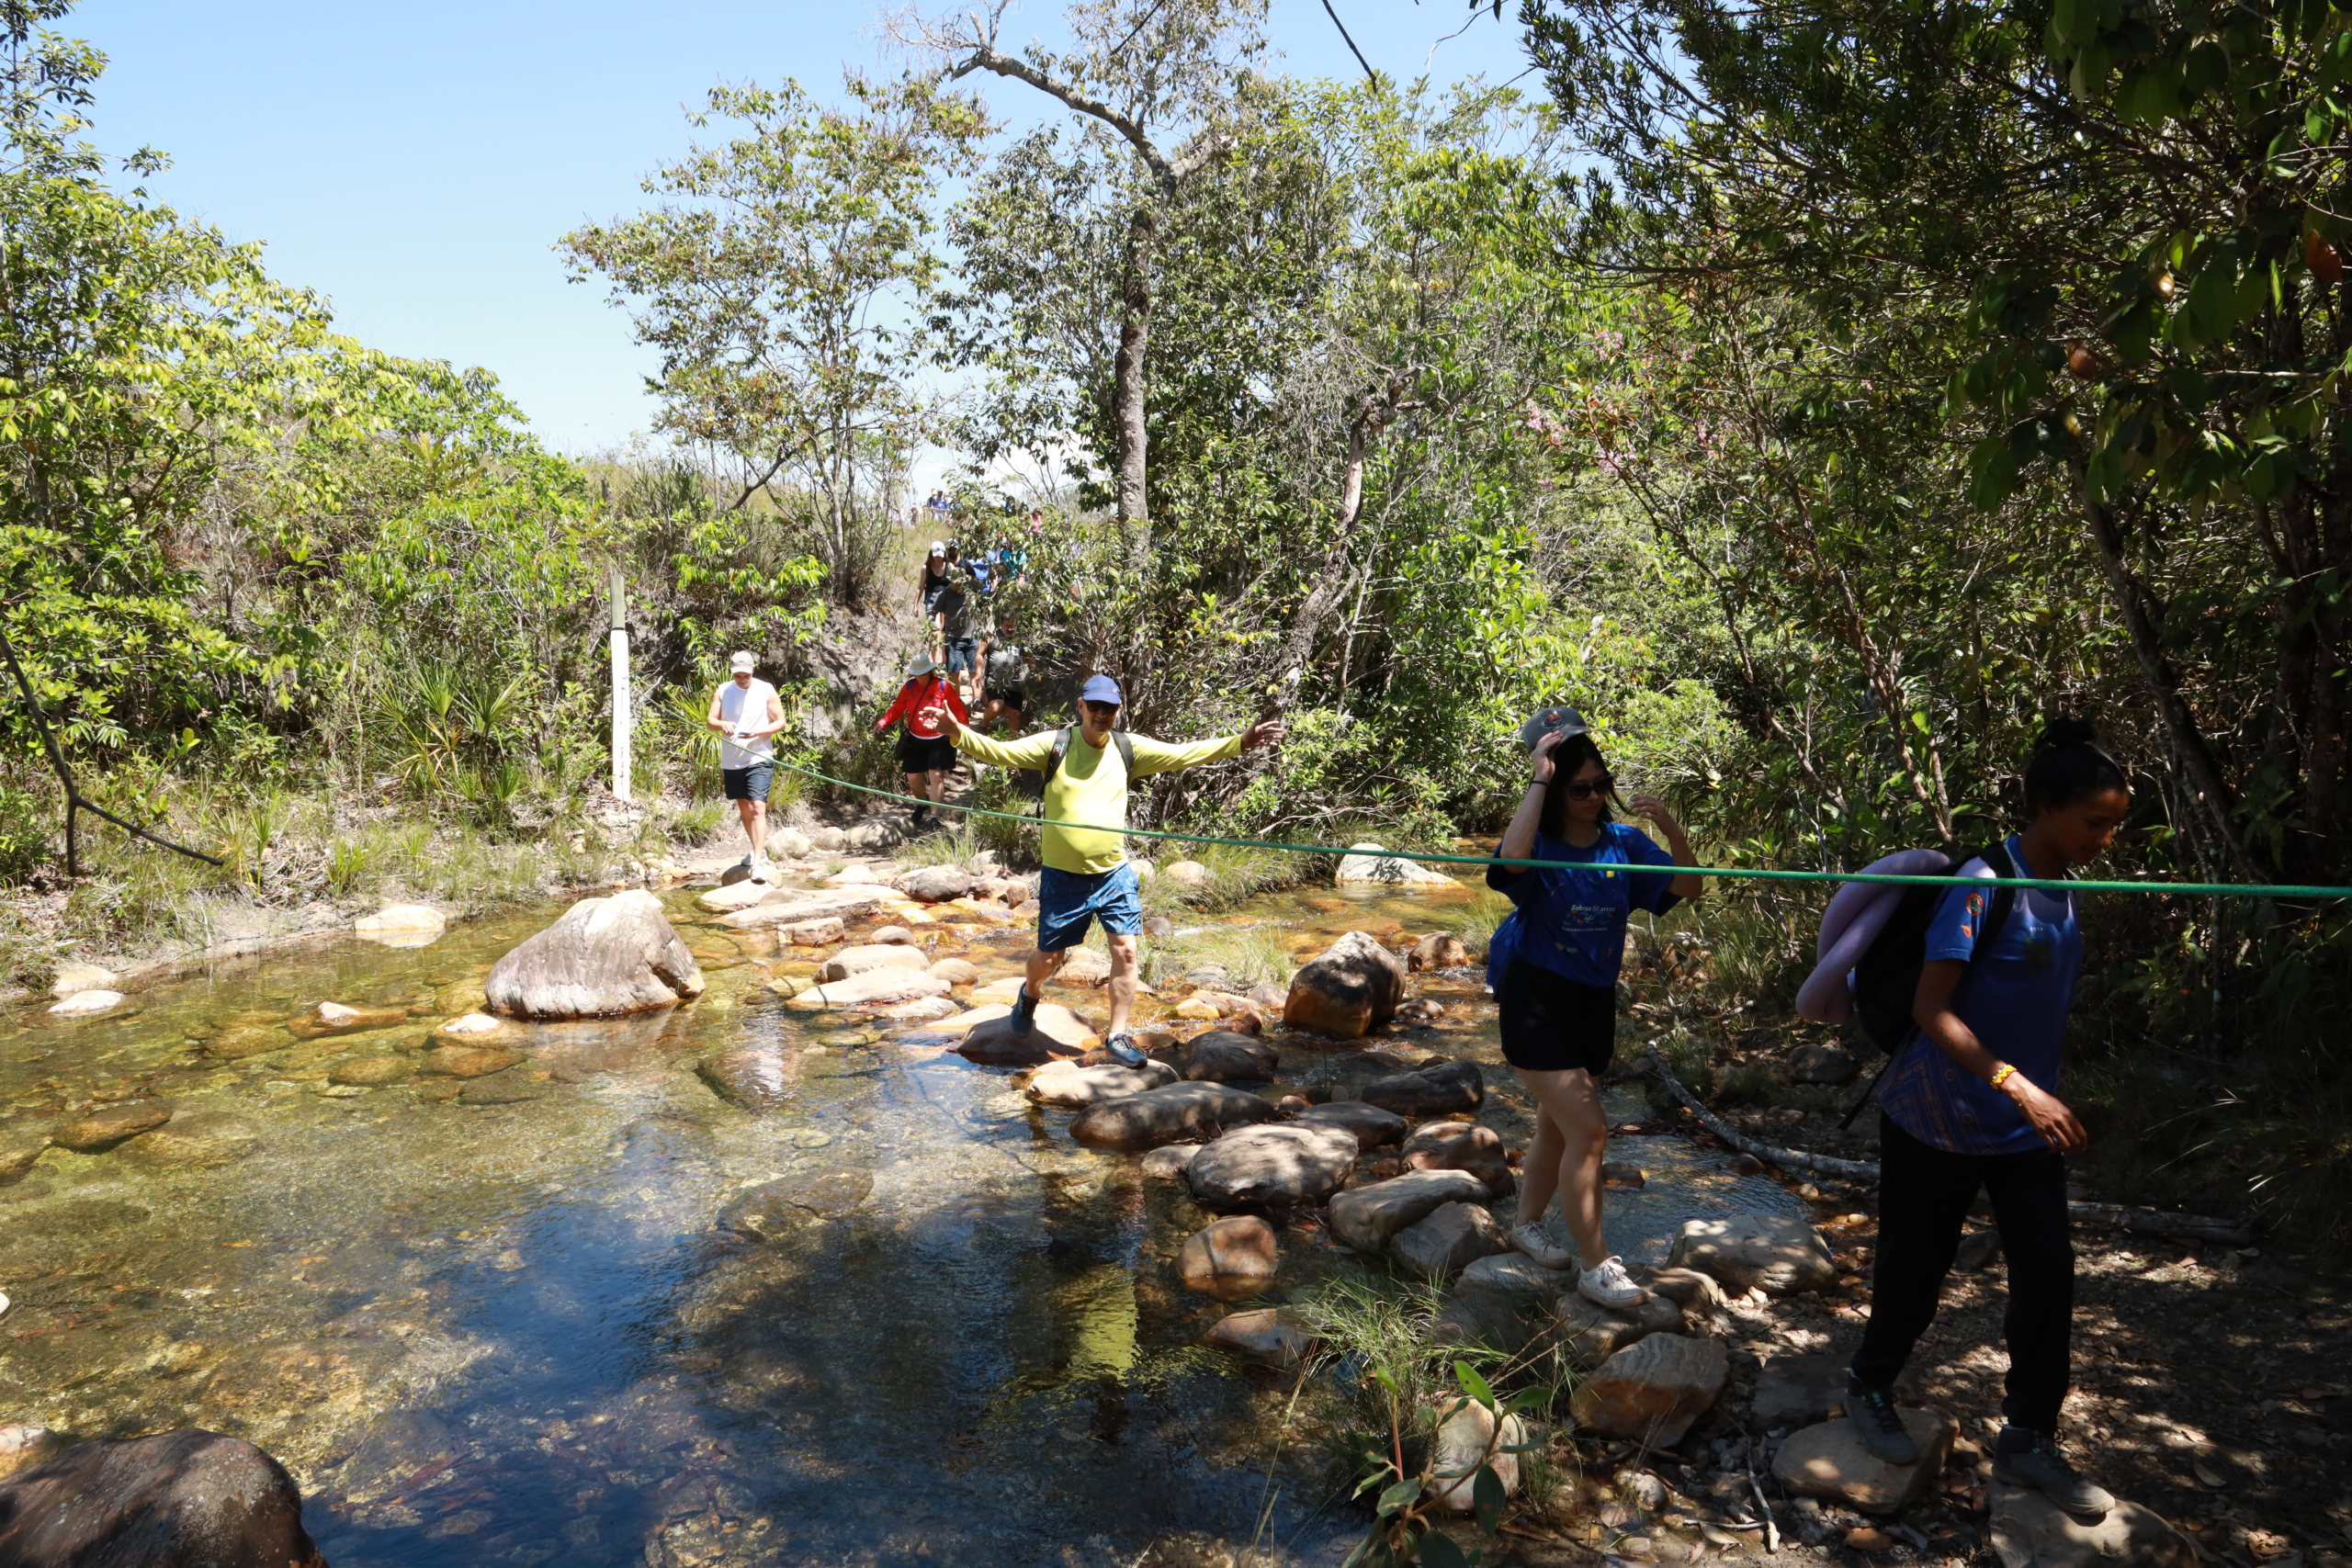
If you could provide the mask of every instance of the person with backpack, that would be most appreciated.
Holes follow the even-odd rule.
[[[1003,722],[1017,735],[1025,721],[1027,665],[1017,640],[1019,636],[1015,613],[1008,607],[995,618],[978,649],[978,660],[985,676],[985,703],[978,727],[985,732]]]
[[[1530,782],[1497,850],[1497,859],[1577,863],[1568,870],[1489,865],[1487,884],[1514,905],[1489,942],[1487,975],[1498,1004],[1502,1052],[1540,1109],[1522,1166],[1520,1200],[1510,1245],[1544,1268],[1577,1270],[1578,1294],[1606,1308],[1629,1308],[1649,1298],[1603,1241],[1601,1171],[1609,1129],[1598,1086],[1613,1055],[1619,1002],[1617,985],[1631,908],[1660,912],[1704,892],[1700,876],[1634,873],[1630,867],[1698,864],[1681,825],[1661,801],[1636,795],[1629,807],[1665,833],[1670,851],[1636,828],[1611,820],[1613,779],[1582,716],[1572,707],[1557,706],[1539,712],[1521,732],[1532,761]],[[1555,1193],[1574,1252],[1555,1247],[1542,1223]]]
[[[1917,1339],[1932,1321],[1969,1212],[1981,1190],[1989,1197],[2008,1268],[2009,1301],[2003,1325],[2010,1360],[1992,1470],[1996,1480],[2040,1490],[2068,1514],[2096,1521],[2113,1506],[2111,1495],[2079,1473],[2056,1448],[2055,1432],[2070,1380],[2074,1258],[2069,1229],[2065,1156],[2086,1147],[2088,1134],[2059,1095],[2062,1043],[2085,949],[2072,894],[2052,889],[1941,888],[1917,945],[1909,1038],[1899,1042],[1880,1082],[1880,1211],[1871,1317],[1849,1369],[1846,1408],[1869,1451],[1890,1463],[1916,1463],[1921,1451],[1894,1402],[1893,1386]],[[2023,777],[2028,826],[1958,868],[1959,876],[2061,880],[2106,852],[2131,807],[2128,778],[2084,721],[2058,720],[2040,736]],[[1857,1009],[1868,1013],[1870,976],[1858,969]],[[1905,946],[1900,911],[1888,921],[1888,935]]]
[[[908,795],[931,803],[913,807],[910,825],[920,830],[944,800],[946,778],[955,764],[956,750],[941,730],[937,715],[945,714],[959,721],[967,716],[961,696],[954,683],[942,679],[933,659],[919,654],[909,666],[906,679],[892,705],[875,727],[877,736],[903,719],[904,729],[897,747]]]
[[[1239,735],[1174,744],[1114,728],[1125,697],[1115,679],[1099,673],[1086,680],[1080,694],[1080,725],[1006,742],[991,740],[967,727],[962,716],[935,705],[926,715],[967,757],[999,767],[1039,770],[1046,775],[1038,888],[1038,937],[1012,1010],[1013,1029],[1024,1032],[1032,1027],[1044,986],[1099,919],[1106,933],[1112,966],[1106,1052],[1125,1066],[1140,1066],[1146,1058],[1126,1026],[1134,1001],[1143,912],[1136,873],[1123,852],[1128,787],[1134,779],[1227,759],[1245,750],[1278,744],[1285,728],[1280,719],[1262,719]]]

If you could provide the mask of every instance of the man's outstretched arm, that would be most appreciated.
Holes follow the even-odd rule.
[[[1178,770],[1229,758],[1246,750],[1277,745],[1286,728],[1279,718],[1261,721],[1239,735],[1174,744],[1141,736],[1133,737],[1136,754],[1134,771],[1138,776]]]

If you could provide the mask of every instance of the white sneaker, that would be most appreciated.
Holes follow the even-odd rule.
[[[753,858],[749,863],[750,867],[749,880],[755,883],[765,884],[770,880],[771,874],[770,868],[764,858]]]
[[[1543,1268],[1564,1271],[1573,1267],[1575,1260],[1571,1251],[1555,1245],[1540,1223],[1527,1222],[1514,1227],[1507,1237],[1510,1246]]]
[[[1578,1293],[1598,1304],[1611,1309],[1623,1309],[1641,1304],[1650,1298],[1651,1292],[1632,1280],[1619,1257],[1611,1256],[1593,1268],[1580,1271],[1577,1288]]]

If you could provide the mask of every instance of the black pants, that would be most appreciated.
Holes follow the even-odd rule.
[[[1871,1314],[1851,1368],[1859,1381],[1878,1388],[1891,1385],[1938,1310],[1940,1287],[1953,1262],[1965,1217],[1981,1189],[1989,1194],[2007,1265],[2009,1297],[2003,1330],[2010,1359],[2003,1411],[2009,1422],[2044,1433],[2054,1431],[2070,1382],[2070,1338],[2075,1272],[2063,1156],[2054,1149],[1999,1156],[1956,1155],[1921,1143],[1882,1113],[1880,1211]]]

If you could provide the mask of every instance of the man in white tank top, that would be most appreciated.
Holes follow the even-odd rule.
[[[774,769],[772,738],[786,723],[780,698],[773,686],[754,677],[755,660],[749,650],[737,650],[730,658],[731,679],[716,690],[707,720],[707,727],[722,735],[721,760],[725,795],[736,805],[752,849],[742,863],[754,881],[767,881],[768,873],[763,854],[766,803]]]

